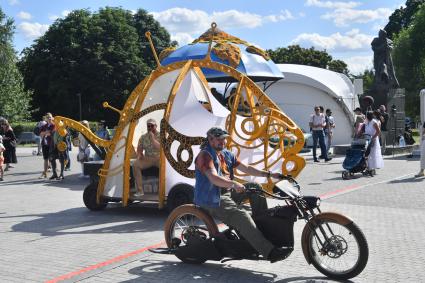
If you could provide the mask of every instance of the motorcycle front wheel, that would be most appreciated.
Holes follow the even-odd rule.
[[[336,217],[328,217],[330,218],[315,219],[309,223],[306,229],[303,242],[307,245],[305,248],[311,262],[316,269],[323,274],[331,278],[339,280],[346,280],[354,277],[361,273],[367,264],[369,252],[367,241],[363,233],[354,222],[347,222]]]

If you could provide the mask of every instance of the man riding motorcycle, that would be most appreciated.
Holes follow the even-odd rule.
[[[218,127],[214,127],[207,131],[207,140],[201,147],[201,151],[195,159],[195,175],[196,179],[194,195],[194,203],[209,212],[210,215],[222,221],[227,225],[235,229],[262,255],[272,263],[284,259],[288,254],[288,250],[284,248],[276,247],[269,241],[265,238],[261,232],[256,226],[249,213],[239,205],[245,199],[249,197],[254,216],[259,212],[267,209],[267,204],[266,200],[263,196],[256,194],[246,194],[244,185],[233,180],[234,176],[233,170],[237,167],[241,171],[249,175],[266,177],[279,178],[281,174],[260,170],[248,165],[241,163],[233,153],[225,149],[226,139],[229,135],[226,131]],[[233,188],[236,193],[230,194]]]

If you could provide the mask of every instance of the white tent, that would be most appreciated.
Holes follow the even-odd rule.
[[[278,64],[279,69],[283,72],[284,78],[270,86],[266,92],[267,94],[296,124],[307,132],[309,131],[309,119],[315,105],[322,105],[325,109],[330,108],[336,124],[333,145],[349,143],[351,138],[353,125],[353,109],[358,106],[358,100],[355,94],[354,86],[348,77],[343,74],[320,68],[302,65],[288,64]]]

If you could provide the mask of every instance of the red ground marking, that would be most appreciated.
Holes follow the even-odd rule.
[[[95,269],[109,265],[130,257],[147,251],[151,249],[159,247],[165,244],[163,240],[162,242],[146,247],[128,253],[97,264],[92,265],[76,271],[66,274],[45,282],[46,283],[54,283],[65,280]],[[358,185],[352,185],[347,187],[330,192],[320,195],[320,199],[325,199],[335,195],[349,191],[361,187]],[[222,225],[224,226],[224,224],[220,224],[219,227]]]
[[[325,199],[338,194],[342,193],[359,188],[361,186],[357,185],[352,185],[344,188],[329,192],[323,194],[319,196],[321,199]]]
[[[109,265],[130,257],[144,252],[150,249],[157,248],[166,243],[164,241],[159,243],[146,247],[124,254],[103,262],[89,266],[79,270],[63,275],[48,281],[45,282],[47,283],[54,283],[65,280],[92,270]]]

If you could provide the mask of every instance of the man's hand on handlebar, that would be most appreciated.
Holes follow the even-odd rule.
[[[245,191],[245,186],[242,184],[234,181],[232,187],[231,185],[230,189],[234,189],[237,193],[241,193]]]

